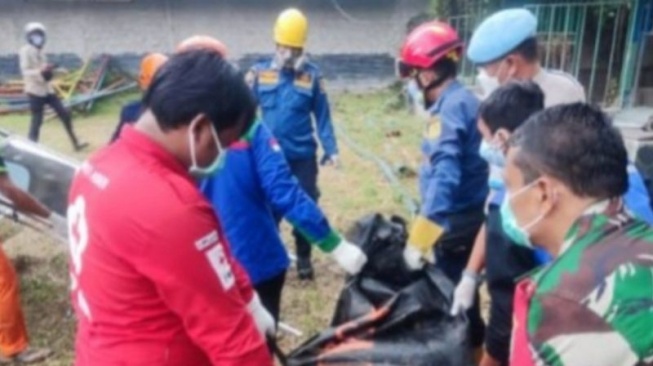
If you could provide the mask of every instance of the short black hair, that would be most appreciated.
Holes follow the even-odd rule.
[[[624,142],[620,133],[613,125],[609,117],[598,108],[584,103],[575,103],[548,108],[532,117],[511,136],[510,146],[520,148],[514,162],[523,174],[527,183],[532,182],[542,174],[550,175],[560,180],[578,196],[604,199],[622,196],[628,190],[628,157]]]
[[[508,54],[513,54],[515,53],[520,55],[528,62],[532,63],[538,60],[539,56],[538,47],[538,43],[537,38],[534,36],[528,38],[522,42]]]
[[[201,49],[181,53],[173,55],[156,73],[152,83],[144,95],[143,102],[144,106],[150,109],[156,118],[163,131],[174,129],[188,124],[199,114],[204,114],[211,120],[218,131],[233,127],[240,121],[244,120],[248,122],[254,119],[256,112],[256,101],[240,72],[220,55],[214,51]]]
[[[450,57],[445,57],[433,64],[430,69],[434,71],[438,76],[439,80],[445,80],[456,77],[458,72],[458,64],[455,60]]]
[[[544,109],[544,101],[545,97],[543,92],[539,85],[532,81],[510,81],[490,94],[490,96],[482,102],[479,108],[479,115],[493,134],[499,129],[503,128],[512,132],[525,122],[530,116]]]

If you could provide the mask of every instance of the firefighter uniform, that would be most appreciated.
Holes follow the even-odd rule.
[[[317,154],[317,142],[314,136],[313,117],[321,145],[327,158],[337,156],[338,150],[330,113],[330,109],[321,74],[317,66],[310,62],[305,62],[301,70],[278,67],[273,60],[266,60],[256,64],[247,76],[260,105],[262,120],[270,129],[278,141],[292,171],[308,195],[317,202],[319,195],[317,184],[318,169]],[[296,229],[293,233],[297,244],[297,253],[299,258],[310,258],[311,248],[310,244]]]
[[[288,255],[280,237],[279,231],[273,213],[278,213],[287,219],[306,241],[313,243],[325,252],[330,253],[341,244],[342,239],[330,226],[327,219],[312,200],[301,188],[289,169],[279,145],[268,128],[260,123],[255,123],[243,139],[229,147],[224,167],[219,173],[203,182],[202,190],[206,197],[210,200],[224,224],[226,235],[236,258],[245,268],[264,304],[274,316],[278,317],[280,295],[289,261]]]
[[[425,128],[422,146],[423,160],[419,175],[420,193],[422,200],[420,216],[444,229],[435,246],[436,265],[455,283],[459,281],[468,259],[476,236],[484,220],[484,203],[488,193],[488,166],[478,153],[481,140],[481,136],[476,127],[476,120],[478,105],[478,99],[458,81],[453,81],[443,92],[441,96],[429,111],[432,116]],[[482,345],[484,330],[484,324],[480,316],[479,304],[477,300],[468,313],[472,335],[472,345],[476,347]]]

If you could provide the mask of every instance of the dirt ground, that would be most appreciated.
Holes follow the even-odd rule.
[[[55,356],[43,364],[53,366],[71,365],[73,353],[74,318],[71,313],[69,304],[66,248],[42,235],[6,222],[0,222],[0,234],[7,250],[14,259],[21,276],[22,294],[33,345],[53,347]],[[332,97],[334,120],[340,131],[344,131],[359,145],[383,158],[395,169],[403,168],[409,173],[400,182],[413,196],[417,198],[417,183],[415,177],[410,177],[410,171],[416,169],[419,158],[419,141],[422,124],[402,107],[396,91],[388,90],[363,94],[340,93]],[[334,226],[343,232],[359,217],[372,212],[400,214],[408,217],[408,211],[402,204],[400,195],[388,183],[375,163],[358,156],[345,142],[341,134],[339,140],[342,165],[341,169],[323,168],[320,173],[321,204]],[[302,331],[303,335],[298,337],[281,332],[281,347],[288,352],[329,324],[335,302],[344,280],[343,272],[325,255],[316,253],[317,280],[313,283],[299,283],[294,270],[290,271],[283,296],[282,321]],[[125,95],[98,104],[92,116],[76,116],[75,127],[78,133],[86,141],[90,142],[93,150],[100,148],[106,143],[116,123],[120,105],[135,95]],[[86,154],[74,154],[58,120],[45,122],[41,135],[43,144],[81,160]],[[22,135],[26,134],[29,116],[0,117],[0,127]],[[284,224],[283,234],[289,244],[289,228]]]

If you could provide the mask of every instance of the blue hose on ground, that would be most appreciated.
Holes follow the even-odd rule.
[[[344,127],[336,123],[335,127],[338,134],[353,151],[362,158],[374,162],[380,169],[386,179],[390,184],[393,189],[401,198],[402,203],[410,215],[415,215],[419,210],[419,206],[418,204],[402,184],[390,165],[385,161],[376,155],[365,149],[358,144],[349,136]]]

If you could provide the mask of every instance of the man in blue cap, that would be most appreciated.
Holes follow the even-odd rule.
[[[583,87],[570,75],[560,71],[545,70],[540,66],[536,36],[537,20],[532,13],[524,9],[510,9],[498,12],[484,20],[474,32],[468,48],[468,57],[479,66],[481,73],[479,79],[487,97],[497,88],[511,80],[532,80],[542,89],[545,107],[586,100]],[[516,249],[504,246],[500,234],[491,228],[483,226],[478,237],[463,276],[456,289],[452,312],[457,313],[468,308],[473,304],[480,273],[485,268],[492,305],[485,343],[485,351],[480,366],[494,366],[507,365],[510,341],[510,328],[512,320],[512,300],[515,280],[537,264],[548,261],[539,254],[537,259],[515,253]],[[484,113],[495,117],[497,124],[511,124],[510,120],[518,119],[519,111],[526,112],[529,103],[521,99],[538,99],[533,97],[526,98],[530,92],[521,84],[506,85],[485,101],[480,118],[492,123]],[[629,167],[629,189],[624,198],[627,208],[645,220],[653,220],[653,214],[648,206],[649,199],[641,177],[632,163]],[[491,162],[491,171],[499,171],[503,168]],[[514,125],[523,123],[523,119]]]
[[[533,81],[539,86],[544,96],[544,108],[559,104],[585,101],[585,93],[581,84],[572,76],[564,72],[548,70],[542,67],[539,60],[537,36],[537,18],[529,11],[522,8],[500,10],[487,18],[475,29],[467,49],[467,57],[479,67],[479,80],[486,99],[497,89],[512,80]],[[504,282],[510,284],[527,269],[536,267],[537,259],[515,253],[510,249],[496,249],[501,246],[500,237],[492,234],[492,230],[484,224],[476,240],[463,277],[457,285],[452,312],[457,312],[465,309],[475,302],[475,296],[480,274],[484,267],[489,280],[489,290],[492,301],[491,315],[485,336],[485,350],[480,366],[507,366],[512,314],[512,301],[514,286],[494,286],[493,278],[506,278]],[[505,264],[493,265],[500,262],[499,257],[504,258]],[[491,169],[502,169],[491,164]],[[515,103],[514,99],[505,103]],[[516,107],[511,107],[514,115]],[[502,107],[495,105],[494,109]],[[486,243],[492,240],[492,245]]]
[[[561,71],[548,70],[541,67],[538,55],[538,44],[536,35],[537,25],[537,19],[529,10],[519,8],[500,11],[492,15],[483,21],[474,32],[470,41],[466,55],[480,68],[482,84],[486,96],[499,86],[505,84],[509,79],[531,80],[538,84],[545,94],[545,107],[566,103],[585,101],[585,92],[583,87],[573,76]]]

